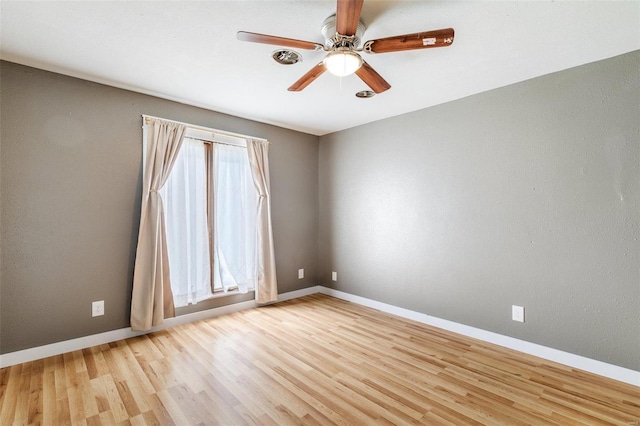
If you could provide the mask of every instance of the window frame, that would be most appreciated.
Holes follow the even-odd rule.
[[[218,131],[215,129],[204,128],[186,123],[178,122],[185,125],[187,129],[184,137],[201,141],[206,144],[212,144],[216,143],[236,146],[247,149],[247,138],[262,139],[241,135],[231,134],[228,132]],[[232,287],[225,292],[223,287],[216,289],[213,270],[213,249],[210,245],[210,255],[211,259],[210,263],[212,288],[210,295],[194,303],[188,303],[185,305],[176,306],[176,308],[182,308],[216,298],[231,296],[241,294],[237,286]],[[146,119],[158,119],[166,121],[176,121],[152,116],[143,115],[142,138],[143,139],[142,150],[143,156],[147,156],[148,142],[148,129],[146,123]],[[144,176],[147,161],[143,158],[142,164],[143,166],[142,171]],[[249,289],[247,293],[255,292],[256,288]],[[206,216],[209,218],[209,211]]]

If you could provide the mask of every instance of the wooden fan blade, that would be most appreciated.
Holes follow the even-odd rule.
[[[323,46],[321,44],[312,42],[275,36],[274,36],[242,31],[237,32],[237,39],[241,41],[245,41],[257,43],[268,44],[291,47],[310,50],[323,50]]]
[[[382,53],[408,50],[450,46],[453,42],[454,36],[454,30],[450,28],[438,30],[397,36],[367,41],[364,45],[364,51],[371,53]]]
[[[289,91],[300,91],[305,88],[327,70],[323,62],[320,62],[297,81],[293,85],[288,88]]]
[[[378,94],[383,92],[391,88],[390,84],[383,79],[368,63],[364,62],[363,61],[363,65],[355,72],[357,76],[369,86],[374,92]]]
[[[336,32],[341,35],[347,36],[351,36],[355,35],[358,28],[359,21],[364,0],[337,0],[336,21]]]

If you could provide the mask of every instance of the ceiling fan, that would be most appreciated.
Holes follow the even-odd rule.
[[[391,88],[390,84],[365,61],[360,56],[360,52],[374,54],[448,46],[452,44],[454,37],[454,30],[450,28],[395,36],[367,41],[359,48],[361,38],[366,28],[360,17],[364,0],[337,0],[337,6],[336,13],[325,20],[321,31],[326,40],[324,45],[313,42],[275,36],[242,31],[237,32],[237,40],[259,43],[276,45],[309,50],[325,51],[327,54],[324,60],[316,65],[287,89],[291,91],[301,91],[326,71],[339,76],[345,76],[354,73],[376,93],[381,93]],[[285,55],[296,54],[284,51]]]

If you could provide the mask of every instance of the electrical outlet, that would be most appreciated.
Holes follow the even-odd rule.
[[[101,301],[96,301],[92,302],[92,317],[101,316],[105,315],[104,306],[104,302],[103,300]]]
[[[304,277],[304,269],[298,269],[298,279],[303,279]]]
[[[337,272],[333,271],[332,274],[332,281],[336,281],[338,280],[337,276]]]
[[[512,306],[512,320],[514,321],[521,322],[525,322],[524,315],[524,307],[513,305]]]

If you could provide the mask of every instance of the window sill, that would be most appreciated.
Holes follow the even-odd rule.
[[[201,300],[197,303],[179,307],[176,305],[176,316],[178,316],[210,309],[233,304],[253,300],[255,299],[255,291],[251,290],[246,293],[241,293],[236,290],[231,290],[226,293],[222,291],[216,292],[212,295],[206,298]]]
[[[250,290],[245,293],[241,293],[238,289],[233,289],[235,290],[230,290],[226,292],[222,291],[223,290],[215,291],[211,296],[207,298],[201,301],[213,299],[230,296],[234,295],[247,294],[254,292],[254,290]]]

